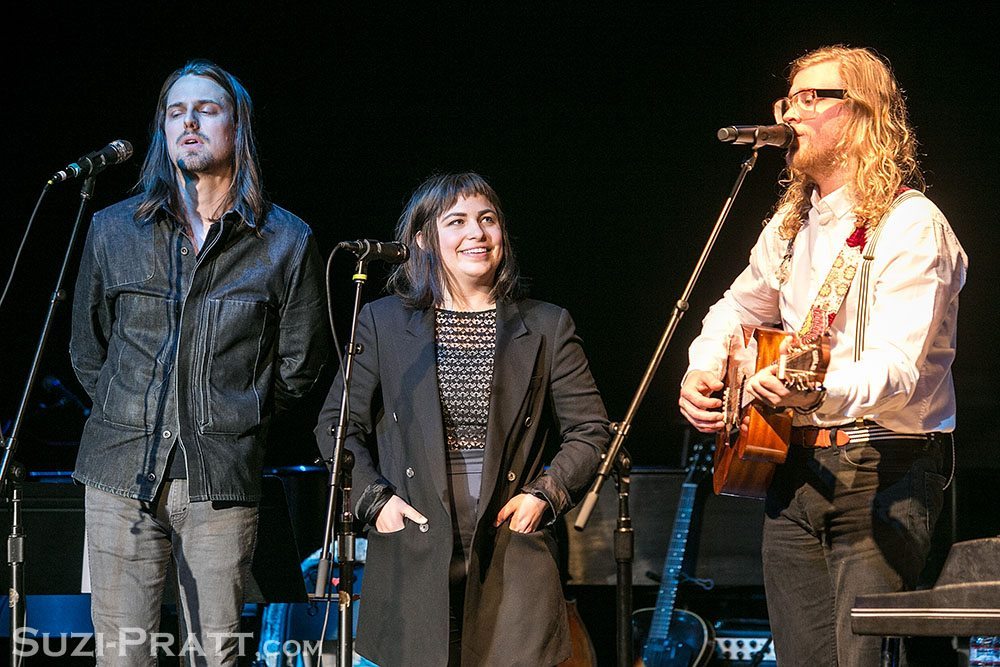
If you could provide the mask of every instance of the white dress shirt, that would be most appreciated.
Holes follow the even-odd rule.
[[[955,354],[958,295],[965,281],[968,258],[941,211],[925,196],[904,200],[881,224],[885,226],[876,245],[870,273],[869,320],[859,361],[855,361],[855,325],[858,316],[860,269],[831,327],[831,360],[824,384],[828,392],[819,410],[809,415],[795,415],[797,425],[834,426],[865,417],[901,433],[950,432],[955,428],[955,398],[951,367]],[[741,323],[756,326],[780,323],[785,331],[797,331],[806,317],[818,291],[854,227],[856,218],[848,185],[822,198],[813,193],[812,207],[795,240],[787,280],[780,284],[777,272],[788,245],[778,234],[783,212],[776,214],[764,229],[751,252],[749,264],[704,318],[702,331],[689,348],[689,370],[710,370],[721,376],[725,364],[727,338]]]

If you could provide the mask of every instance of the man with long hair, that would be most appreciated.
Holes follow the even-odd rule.
[[[179,647],[155,640],[168,563],[173,559],[177,575],[179,617],[186,634],[185,651],[192,664],[233,665],[244,643],[239,635],[244,588],[254,551],[264,447],[273,414],[311,389],[320,372],[325,352],[322,265],[309,227],[299,218],[267,201],[263,191],[251,123],[252,109],[249,93],[235,77],[213,63],[195,59],[169,75],[160,92],[138,195],[95,213],[83,253],[73,307],[71,355],[75,372],[94,403],[82,436],[74,478],[86,486],[86,523],[94,624],[101,665],[155,665],[157,644],[177,654]]]
[[[700,432],[716,433],[724,428],[719,397],[729,335],[742,324],[758,327],[778,322],[789,335],[781,347],[809,344],[829,335],[831,353],[828,371],[821,386],[786,384],[771,365],[749,377],[746,392],[765,408],[788,410],[794,415],[786,463],[778,466],[765,500],[763,560],[768,609],[778,660],[789,665],[876,665],[879,657],[879,638],[852,635],[849,613],[857,595],[913,588],[925,564],[953,458],[951,434],[955,426],[955,398],[951,369],[955,353],[958,294],[965,281],[967,258],[943,214],[926,196],[903,95],[887,62],[870,49],[833,46],[810,52],[792,63],[788,96],[774,102],[775,121],[790,124],[796,135],[788,151],[786,189],[751,253],[748,266],[704,318],[702,332],[689,348],[690,366],[681,386],[680,411]]]

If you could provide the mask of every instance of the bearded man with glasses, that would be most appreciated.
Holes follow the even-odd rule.
[[[849,613],[857,595],[900,591],[914,587],[924,566],[954,460],[955,396],[951,368],[955,354],[958,296],[966,277],[967,257],[943,214],[926,196],[903,95],[887,62],[869,49],[832,46],[811,52],[792,62],[788,95],[774,102],[775,121],[792,126],[796,137],[788,149],[785,189],[751,254],[749,264],[705,317],[701,334],[692,343],[679,401],[682,414],[701,432],[717,433],[725,428],[719,399],[730,334],[742,325],[758,327],[778,323],[789,335],[781,347],[830,337],[830,362],[820,387],[788,387],[770,366],[748,378],[745,390],[761,405],[793,414],[786,461],[777,467],[767,491],[762,554],[769,618],[780,665],[878,665],[881,639],[852,634]]]

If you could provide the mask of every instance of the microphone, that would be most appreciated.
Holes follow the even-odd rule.
[[[717,133],[717,137],[721,142],[739,144],[752,144],[754,149],[764,146],[771,146],[779,148],[787,148],[795,138],[794,130],[787,124],[783,124],[761,126],[755,125],[739,125],[720,128]]]
[[[100,150],[87,154],[56,173],[50,178],[50,183],[62,182],[73,178],[94,176],[109,166],[121,163],[129,159],[133,153],[133,148],[130,142],[119,139],[112,142]]]
[[[338,243],[338,248],[348,249],[357,255],[359,260],[381,260],[391,264],[396,264],[404,262],[409,258],[409,250],[405,243],[397,242],[382,242],[366,239],[355,241],[346,241]]]

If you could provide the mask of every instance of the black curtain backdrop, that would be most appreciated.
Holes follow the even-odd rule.
[[[428,3],[24,3],[4,24],[6,121],[0,278],[5,279],[37,196],[50,173],[119,137],[135,144],[136,157],[101,174],[89,213],[125,197],[137,179],[159,88],[167,74],[193,56],[210,58],[240,77],[256,100],[256,126],[266,187],[273,199],[311,223],[325,257],[339,240],[389,239],[403,203],[422,178],[437,170],[477,170],[490,179],[501,196],[532,296],[566,306],[575,318],[612,419],[622,418],[747,151],[717,142],[714,132],[722,125],[770,123],[770,101],[786,92],[787,63],[806,51],[831,42],[873,47],[890,60],[907,94],[932,198],[945,212],[970,256],[970,277],[962,297],[956,377],[959,405],[959,467],[998,466],[990,435],[997,411],[994,306],[998,300],[995,195],[998,107],[994,8],[872,0],[868,2],[681,5],[662,2]],[[637,465],[678,465],[685,428],[675,405],[687,349],[706,310],[741,268],[778,192],[781,152],[762,150],[626,441]],[[54,188],[40,212],[0,318],[3,344],[0,414],[6,430],[15,414],[79,198],[78,181]],[[38,387],[21,434],[19,458],[36,470],[71,469],[83,416],[73,401]],[[272,465],[311,463],[316,454],[310,432],[327,385],[277,425],[268,458]],[[68,361],[69,302],[59,307],[39,377],[53,376],[83,398]],[[338,329],[345,333],[351,298],[350,261],[336,261],[332,283]],[[379,297],[386,269],[373,265],[366,299]],[[67,286],[71,290],[77,271],[78,243]]]

